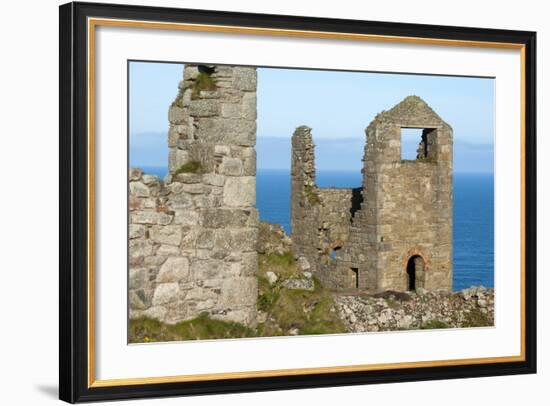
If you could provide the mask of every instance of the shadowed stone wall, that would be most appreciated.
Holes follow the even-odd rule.
[[[300,126],[293,135],[292,174],[292,237],[294,254],[306,257],[319,278],[329,286],[335,288],[357,288],[371,290],[406,290],[416,288],[451,290],[452,286],[452,129],[426,103],[416,96],[409,96],[389,111],[380,113],[367,128],[362,189],[320,189],[315,186],[314,148],[310,129]],[[424,128],[419,144],[417,160],[401,160],[401,128]],[[326,252],[338,247],[334,252]]]
[[[346,281],[337,282],[338,276],[333,270],[335,253],[342,248],[348,239],[350,230],[350,226],[354,208],[358,207],[361,195],[359,190],[348,188],[318,188],[315,181],[315,168],[314,145],[310,128],[303,126],[296,129],[292,137],[291,184],[291,208],[292,250],[296,257],[302,256],[306,258],[318,278],[325,284],[331,286],[341,285]]]
[[[135,168],[130,170],[129,281],[129,295],[130,317],[149,316],[168,323],[174,323],[195,317],[204,311],[216,319],[236,321],[251,326],[256,324],[257,282],[256,278],[258,218],[255,201],[256,77],[256,69],[243,67],[185,65],[183,81],[179,84],[179,92],[169,111],[169,175],[162,181]]]

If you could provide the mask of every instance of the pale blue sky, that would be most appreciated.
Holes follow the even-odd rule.
[[[290,137],[297,126],[306,125],[312,128],[316,147],[317,166],[319,170],[358,170],[362,165],[361,161],[365,139],[364,129],[378,112],[389,109],[408,95],[419,95],[446,121],[453,127],[455,144],[454,163],[455,172],[493,172],[494,108],[494,79],[357,72],[344,72],[265,68],[258,68],[258,99],[257,168],[290,168]],[[177,86],[182,77],[183,64],[130,62],[130,165],[135,166],[165,166],[167,159],[166,143],[168,126],[167,111],[178,90]],[[414,151],[418,142],[418,134],[403,133],[404,150]]]

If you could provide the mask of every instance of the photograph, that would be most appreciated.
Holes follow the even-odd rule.
[[[445,12],[429,23],[413,17],[393,18],[395,6],[385,18],[370,13],[314,15],[193,8],[77,2],[59,6],[59,398],[67,402],[77,402],[321,388],[426,381],[537,373],[537,289],[536,32],[511,22],[501,28],[480,22],[451,21]]]
[[[203,62],[131,60],[127,62],[128,162],[128,270],[128,291],[119,293],[128,297],[128,344],[194,340],[232,339],[331,334],[366,334],[408,330],[493,328],[495,322],[494,215],[495,77],[309,69],[211,64]]]

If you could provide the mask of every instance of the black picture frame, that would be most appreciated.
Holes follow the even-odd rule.
[[[60,137],[60,225],[59,314],[60,318],[59,365],[59,398],[68,402],[75,402],[154,397],[245,392],[412,381],[536,373],[536,32],[411,24],[225,12],[76,2],[60,6],[60,31],[59,38],[60,60],[60,104],[59,109]],[[355,372],[317,373],[312,374],[186,382],[159,383],[90,387],[88,376],[89,361],[88,346],[89,337],[87,312],[89,287],[86,276],[88,263],[88,222],[87,211],[90,197],[87,191],[87,129],[88,121],[87,98],[87,19],[90,17],[265,28],[407,37],[461,41],[481,41],[489,43],[510,43],[522,45],[525,53],[524,110],[524,141],[525,155],[524,178],[524,264],[524,359],[516,362],[481,363],[462,365],[404,368]]]

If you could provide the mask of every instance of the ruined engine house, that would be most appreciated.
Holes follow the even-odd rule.
[[[292,248],[295,256],[305,256],[317,277],[327,286],[338,289],[392,290],[403,291],[420,288],[450,290],[452,286],[452,152],[453,137],[452,130],[419,96],[409,96],[390,110],[379,113],[366,129],[362,187],[353,189],[337,188],[321,188],[316,185],[315,154],[311,129],[304,126],[297,128],[292,137],[291,204]],[[401,155],[401,131],[406,128],[423,129],[415,160],[402,160]]]

